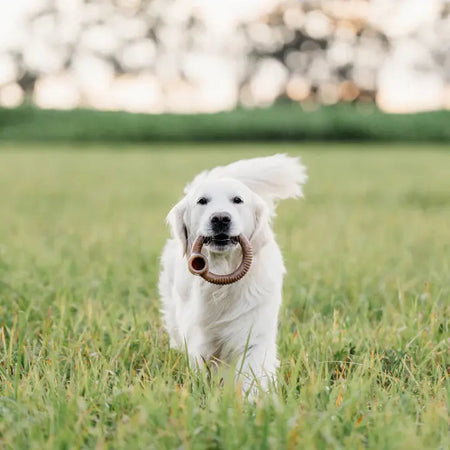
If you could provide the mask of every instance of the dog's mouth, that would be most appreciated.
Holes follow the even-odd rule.
[[[230,245],[237,245],[238,243],[238,237],[236,236],[229,236],[228,234],[224,233],[220,233],[215,235],[206,237],[204,241],[204,245],[208,245],[209,246],[211,245],[217,248],[222,248],[226,247]]]

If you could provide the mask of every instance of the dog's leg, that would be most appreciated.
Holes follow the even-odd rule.
[[[236,382],[241,385],[243,393],[247,394],[252,398],[258,393],[259,389],[266,391],[276,382],[275,378],[278,365],[278,361],[276,355],[276,348],[275,344],[264,342],[249,342],[242,355],[236,368]]]

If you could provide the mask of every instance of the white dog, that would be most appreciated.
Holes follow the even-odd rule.
[[[159,284],[164,325],[169,335],[171,346],[188,352],[191,362],[198,366],[209,361],[218,361],[235,365],[245,391],[256,381],[266,390],[278,366],[276,343],[278,313],[282,298],[282,282],[285,269],[281,253],[271,229],[270,219],[275,215],[276,200],[302,196],[301,186],[307,179],[304,167],[298,159],[279,154],[273,156],[239,161],[223,167],[218,167],[197,176],[185,189],[185,196],[169,213],[167,219],[172,231],[173,239],[168,240],[162,255],[162,268]],[[242,234],[249,240],[253,250],[253,260],[249,272],[240,280],[232,284],[221,286],[212,284],[189,272],[187,259],[193,242],[199,234],[208,237],[202,253],[208,258],[210,271],[220,274],[228,274],[238,266],[242,256],[241,248],[236,243],[236,237]]]

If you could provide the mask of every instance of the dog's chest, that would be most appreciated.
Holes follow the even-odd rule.
[[[253,283],[248,283],[253,273],[249,273],[246,280],[239,281],[231,285],[221,286],[215,286],[208,283],[202,282],[199,287],[199,296],[196,298],[200,299],[199,317],[198,318],[203,327],[220,332],[220,330],[229,328],[233,323],[238,321],[259,306],[260,302],[260,295],[256,292]]]

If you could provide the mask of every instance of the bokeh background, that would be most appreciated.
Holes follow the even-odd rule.
[[[409,113],[450,108],[450,3],[445,0],[333,0],[311,1],[289,0],[18,0],[0,0],[0,106],[11,108],[30,102],[41,108],[63,109],[86,108],[147,113],[207,113],[231,110],[237,107],[265,107],[282,100],[298,103],[307,111],[322,105],[351,102],[375,105],[384,112]]]

